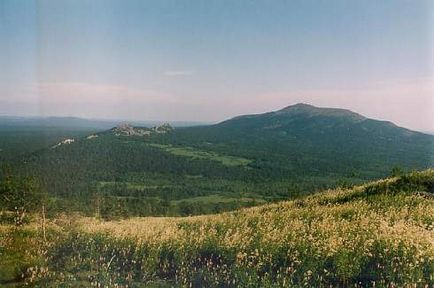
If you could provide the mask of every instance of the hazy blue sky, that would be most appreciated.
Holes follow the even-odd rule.
[[[400,125],[415,129],[434,131],[434,61],[433,1],[412,0],[308,1],[239,1],[209,0],[187,1],[102,1],[90,0],[16,1],[0,0],[0,114],[15,115],[62,115],[101,118],[118,118],[144,120],[186,120],[217,121],[240,114],[264,112],[300,102],[323,106],[348,108],[370,117],[391,120]]]

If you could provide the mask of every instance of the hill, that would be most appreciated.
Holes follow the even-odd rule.
[[[248,158],[254,158],[260,168],[272,166],[274,171],[279,171],[286,176],[294,174],[348,176],[356,175],[360,178],[368,179],[384,177],[392,167],[399,166],[405,169],[420,169],[431,167],[434,162],[434,137],[429,135],[399,127],[390,122],[380,121],[367,118],[348,110],[327,108],[320,108],[305,104],[297,104],[278,111],[255,115],[240,116],[212,126],[177,130],[170,141],[225,153],[238,155]]]
[[[31,153],[45,149],[63,140],[70,138],[81,138],[99,130],[93,128],[75,127],[51,126],[45,126],[29,125],[29,123],[25,122],[18,124],[5,123],[0,118],[0,163],[3,165],[10,162],[15,163],[22,157],[26,157]]]
[[[396,166],[403,170],[424,169],[432,166],[434,153],[433,136],[397,127],[391,123],[369,119],[350,111],[341,109],[319,108],[304,104],[297,104],[275,112],[237,117],[215,125],[172,128],[169,124],[150,128],[124,125],[101,132],[65,140],[58,145],[27,155],[15,163],[16,172],[26,175],[33,175],[40,179],[43,187],[52,197],[52,209],[77,209],[89,214],[99,214],[108,217],[190,215],[219,212],[247,206],[288,199],[329,187],[346,186],[386,176]],[[97,198],[100,205],[94,208]]]
[[[33,281],[45,287],[64,285],[93,285],[129,287],[401,287],[417,286],[430,288],[434,283],[434,217],[434,170],[428,170],[399,177],[382,180],[349,189],[335,189],[295,200],[216,215],[181,218],[136,218],[120,221],[106,222],[90,218],[78,218],[76,222],[57,220],[50,225],[57,237],[51,237],[46,263],[40,267]]]

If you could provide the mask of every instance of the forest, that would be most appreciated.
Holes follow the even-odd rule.
[[[153,127],[139,127],[124,125],[97,132],[98,127],[52,126],[0,126],[0,154],[1,164],[0,177],[31,178],[47,196],[47,211],[52,215],[59,213],[78,212],[88,216],[97,216],[106,219],[118,219],[136,216],[184,216],[216,213],[268,203],[297,198],[324,189],[338,187],[348,187],[390,175],[392,170],[401,172],[429,168],[433,159],[432,136],[404,129],[389,123],[364,118],[349,111],[336,111],[305,105],[294,105],[281,111],[251,116],[241,116],[215,125],[174,128],[167,124]]]

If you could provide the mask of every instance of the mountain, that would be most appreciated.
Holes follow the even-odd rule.
[[[114,126],[119,121],[107,120],[99,120],[87,119],[75,117],[20,117],[4,116],[0,116],[0,130],[11,128],[33,127],[37,127],[39,128],[44,127],[48,128],[51,127],[67,129],[96,129],[103,130],[108,129]]]
[[[177,130],[170,140],[185,145],[194,145],[199,147],[255,159],[265,165],[280,166],[287,174],[304,173],[321,175],[330,174],[345,174],[354,173],[363,175],[367,178],[385,176],[392,167],[399,166],[407,169],[424,168],[430,167],[434,162],[434,136],[399,127],[390,122],[374,120],[348,110],[329,108],[320,108],[305,104],[296,104],[274,112],[236,117],[212,126],[190,128]]]
[[[18,173],[34,175],[40,179],[45,190],[57,198],[74,197],[78,208],[88,212],[95,195],[104,198],[102,210],[109,214],[116,210],[119,215],[185,215],[211,213],[291,198],[318,190],[339,185],[350,185],[389,175],[390,171],[421,169],[432,167],[434,162],[434,136],[399,127],[390,122],[374,120],[344,109],[321,108],[303,104],[297,104],[274,112],[236,117],[214,125],[176,128],[166,125],[150,128],[121,125],[105,131],[68,139],[55,147],[51,146],[23,157],[15,163]]]
[[[361,135],[366,136],[372,136],[377,135],[385,138],[394,136],[397,137],[417,136],[427,137],[422,133],[413,131],[399,127],[390,122],[374,120],[348,110],[331,108],[321,108],[305,104],[296,104],[277,111],[262,114],[241,116],[222,122],[216,126],[231,130],[244,128],[245,132],[254,133],[260,131],[270,131],[296,136],[308,135],[310,133],[318,135],[331,135],[338,133],[352,137]]]
[[[99,130],[106,130],[125,122],[125,120],[119,119],[90,119],[75,117],[58,117],[54,116],[46,117],[30,117],[8,116],[0,116],[0,131],[11,129],[19,129],[25,127],[52,128],[58,128],[80,130],[86,129]],[[130,125],[145,127],[150,127],[164,124],[166,122],[160,121],[129,121]],[[183,121],[172,121],[171,124],[177,127],[204,125],[205,123],[201,122]]]
[[[322,116],[327,117],[342,118],[351,121],[361,121],[366,119],[365,117],[359,114],[353,112],[349,110],[332,108],[321,108],[306,104],[302,103],[288,106],[280,110],[263,114],[251,115],[240,116],[224,122],[222,123],[233,123],[236,121],[247,119],[266,119],[267,117],[277,119],[288,119],[299,116],[301,117],[308,118]]]

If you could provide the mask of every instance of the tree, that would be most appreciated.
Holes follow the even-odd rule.
[[[398,166],[394,166],[396,167],[393,167],[390,173],[391,176],[394,177],[398,177],[403,175],[404,174],[404,170],[400,167]]]
[[[34,212],[41,208],[45,202],[45,196],[39,188],[39,186],[35,180],[31,178],[17,178],[6,172],[0,182],[0,203],[2,210],[11,211],[9,212],[15,211],[16,215],[15,220],[15,224],[18,226],[22,225],[25,217],[28,212]]]

